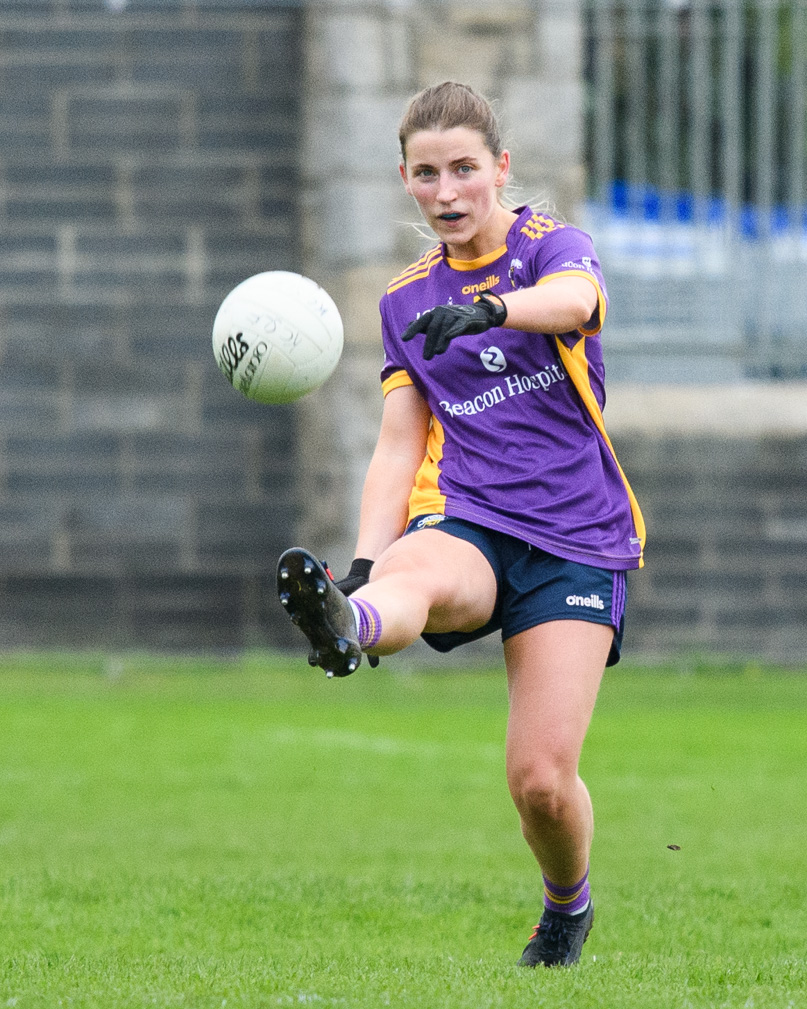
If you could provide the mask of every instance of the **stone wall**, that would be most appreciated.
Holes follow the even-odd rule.
[[[300,120],[301,15],[287,5],[132,0],[117,12],[99,0],[21,0],[0,5],[0,639],[0,645],[91,644],[197,647],[283,641],[288,629],[264,598],[263,577],[290,534],[295,506],[293,409],[263,409],[240,398],[216,370],[209,342],[213,316],[222,296],[238,281],[265,268],[300,268],[297,173]]]
[[[759,383],[752,385],[655,386],[617,385],[611,389],[605,415],[618,455],[642,505],[649,530],[645,569],[629,575],[629,619],[625,642],[628,654],[659,656],[680,653],[760,656],[783,662],[803,662],[807,652],[807,387],[802,383]]]

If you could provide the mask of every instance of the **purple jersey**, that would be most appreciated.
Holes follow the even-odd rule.
[[[638,506],[603,425],[604,373],[599,332],[607,310],[605,287],[589,235],[524,206],[499,249],[475,261],[450,260],[441,245],[432,249],[391,282],[380,304],[385,355],[382,379],[384,393],[412,383],[433,411],[426,454],[409,501],[409,519],[423,514],[447,514],[509,534],[562,558],[618,571],[641,566],[645,526]],[[561,275],[586,277],[596,287],[599,305],[588,325],[577,332],[556,336],[499,328],[453,340],[446,352],[427,362],[422,358],[423,336],[404,344],[400,338],[410,321],[435,305],[472,302],[480,291],[500,293],[540,284]]]

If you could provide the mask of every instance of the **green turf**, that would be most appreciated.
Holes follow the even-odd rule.
[[[805,874],[807,676],[738,668],[710,674],[628,669],[608,674],[583,758],[598,817],[592,872],[598,919],[579,967],[570,971],[526,971],[513,966],[540,909],[539,877],[520,836],[504,781],[503,752],[506,698],[502,673],[395,675],[393,661],[344,681],[327,682],[300,661],[285,664],[256,654],[230,662],[54,656],[0,658],[0,1006],[167,1007],[335,1006],[441,1009],[565,1007],[631,1009],[786,1009],[807,1006]]]

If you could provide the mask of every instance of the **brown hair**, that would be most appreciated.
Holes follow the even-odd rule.
[[[486,146],[496,159],[501,155],[503,147],[498,124],[490,103],[469,86],[451,81],[446,82],[424,89],[411,99],[399,126],[399,135],[402,157],[406,161],[406,144],[411,135],[422,130],[447,130],[457,127],[466,127],[479,132],[482,136]]]

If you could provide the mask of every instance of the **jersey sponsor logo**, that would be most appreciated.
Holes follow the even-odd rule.
[[[460,403],[451,403],[445,400],[440,401],[440,407],[451,416],[469,416],[481,413],[505,400],[504,392],[499,385],[478,395],[473,398]]]
[[[571,607],[579,607],[590,608],[598,610],[605,610],[605,604],[598,594],[593,593],[588,596],[583,596],[571,594],[566,597],[566,604]]]
[[[425,516],[418,520],[415,528],[420,529],[435,527],[445,520],[446,516],[438,513]]]
[[[492,289],[500,283],[500,277],[496,275],[490,275],[478,284],[467,285],[462,288],[462,293],[466,295],[478,293]]]
[[[581,262],[569,261],[563,262],[561,268],[564,269],[571,269],[582,270],[591,274],[593,274],[592,263],[591,257],[582,257]]]
[[[532,392],[546,393],[553,384],[564,381],[567,376],[560,364],[554,364],[546,367],[531,375],[517,374],[507,377],[502,385],[497,385],[490,388],[472,398],[462,402],[452,403],[446,400],[440,401],[440,407],[451,416],[473,416],[498,405],[511,397]]]
[[[533,390],[546,391],[555,383],[566,379],[566,373],[558,363],[544,368],[532,375],[522,375],[508,376],[505,381],[509,396],[519,395]]]
[[[492,346],[485,349],[480,352],[480,358],[486,370],[496,373],[504,371],[507,366],[507,362],[501,349],[495,346]]]

